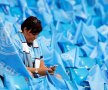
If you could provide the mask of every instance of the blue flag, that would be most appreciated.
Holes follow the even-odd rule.
[[[5,29],[3,23],[1,19],[0,22],[0,32],[3,32],[1,33],[0,34],[0,39],[1,37],[0,42],[0,66],[1,68],[0,69],[1,73],[5,74],[9,73],[10,74],[19,74],[23,75],[27,77],[31,77],[30,76],[23,63],[21,59],[18,55],[16,50],[13,44],[8,32],[6,31],[9,31]]]

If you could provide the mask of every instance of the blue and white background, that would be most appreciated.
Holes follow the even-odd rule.
[[[57,68],[56,73],[59,73],[62,77],[62,78],[66,80],[75,88],[71,90],[108,90],[108,8],[108,0],[0,0],[0,75],[5,76],[3,77],[11,75],[12,76],[7,79],[11,80],[13,79],[12,75],[21,76],[19,75],[29,78],[31,78],[25,67],[21,61],[20,60],[20,56],[18,56],[15,48],[12,42],[11,37],[19,31],[21,23],[28,17],[32,15],[38,17],[41,21],[43,29],[43,30],[39,36],[38,39],[40,42],[41,47],[44,58],[45,64],[48,66],[58,64]],[[15,89],[11,89],[11,84],[10,87],[4,87],[9,85],[4,85],[0,82],[0,86],[1,90],[13,90]],[[23,79],[20,80],[23,80],[24,85],[20,85],[22,88],[26,84]],[[20,89],[23,90],[28,90],[26,89]],[[14,82],[18,82],[17,80]],[[17,83],[18,84],[21,82]]]

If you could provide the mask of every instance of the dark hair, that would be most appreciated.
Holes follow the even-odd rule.
[[[33,16],[31,16],[27,18],[21,25],[22,32],[26,26],[27,30],[30,30],[31,28],[31,33],[36,34],[40,33],[42,30],[42,26],[40,20],[39,20],[35,17]]]

